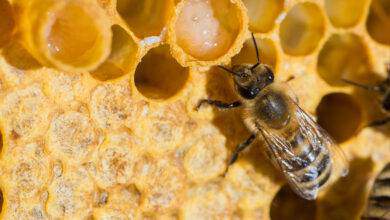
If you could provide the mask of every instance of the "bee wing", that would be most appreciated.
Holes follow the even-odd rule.
[[[316,179],[320,174],[321,170],[326,168],[324,167],[309,166],[312,161],[308,159],[301,158],[301,156],[294,153],[292,144],[278,133],[259,127],[260,132],[269,146],[268,150],[272,157],[273,161],[283,173],[293,190],[302,197],[311,200],[316,198],[318,190],[321,184],[322,183],[313,181],[309,188],[307,184],[302,184],[302,178],[310,180]],[[313,152],[321,152],[323,155],[336,154],[342,158],[344,158],[343,154],[341,150],[327,132],[323,129],[304,111],[292,100],[292,101],[296,106],[296,115],[299,125],[299,132],[311,147]],[[294,165],[297,167],[305,167],[305,173],[300,173],[294,170]],[[326,166],[326,164],[320,164],[317,166]],[[329,157],[324,157],[325,159],[329,159]],[[340,160],[344,161],[345,159]]]
[[[292,155],[291,146],[288,142],[276,134],[270,132],[265,129],[260,128],[260,132],[264,138],[264,139],[268,145],[268,151],[271,156],[271,158],[274,163],[283,173],[286,179],[290,186],[297,194],[306,199],[311,200],[316,198],[319,186],[318,185],[314,186],[309,190],[299,183],[300,177],[290,170],[290,166],[288,162],[286,162],[287,158],[281,155]],[[300,161],[297,156],[290,157],[294,160]]]
[[[341,176],[344,176],[343,177],[347,175],[349,171],[348,166],[348,161],[345,154],[335,141],[328,133],[328,132],[318,125],[318,123],[314,121],[312,117],[309,115],[301,108],[295,103],[297,108],[296,112],[300,125],[311,129],[306,129],[306,131],[309,132],[309,135],[315,135],[317,140],[321,141],[324,144],[321,144],[327,147],[327,148],[330,152],[334,162],[337,163],[337,167],[341,169]]]

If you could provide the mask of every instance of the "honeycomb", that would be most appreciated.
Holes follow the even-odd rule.
[[[390,158],[390,127],[366,127],[370,121],[384,117],[378,98],[375,94],[342,83],[340,79],[344,78],[368,84],[377,82],[385,77],[385,63],[390,61],[390,0],[380,0],[125,0],[0,0],[0,212],[0,219],[292,219],[357,219],[363,212],[370,188],[376,175]],[[298,98],[301,107],[315,116],[318,122],[335,138],[346,155],[351,170],[346,178],[333,177],[315,201],[306,201],[296,196],[262,153],[261,146],[265,144],[258,140],[225,174],[227,161],[236,145],[249,136],[239,111],[218,111],[208,107],[197,112],[193,109],[199,99],[207,97],[225,101],[236,101],[237,97],[228,74],[213,66],[217,64],[255,63],[254,46],[251,41],[249,32],[255,33],[262,62],[272,66],[276,73],[276,81],[287,82]]]

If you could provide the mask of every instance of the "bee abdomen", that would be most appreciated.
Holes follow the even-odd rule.
[[[375,181],[368,199],[367,206],[365,211],[361,219],[368,219],[372,220],[377,219],[390,219],[390,163],[385,166],[385,167],[378,176]]]
[[[289,155],[288,153],[284,153],[285,158],[283,159],[282,163],[286,170],[291,173],[295,183],[299,184],[301,188],[305,188],[308,192],[316,189],[320,187],[326,183],[329,178],[331,173],[331,169],[332,165],[331,158],[327,150],[320,146],[313,146],[302,133],[298,132],[290,142],[291,148],[293,155]]]
[[[313,162],[307,167],[297,171],[293,172],[296,177],[296,182],[300,184],[304,189],[310,190],[318,188],[325,184],[329,178],[331,173],[331,168],[332,166],[330,156],[328,153],[325,153],[321,152],[318,156],[314,162]]]
[[[316,147],[318,148],[313,147],[311,143],[301,134],[299,132],[290,143],[293,149],[294,155],[298,155],[296,156],[287,158],[285,161],[285,164],[289,172],[293,172],[304,169],[305,168],[312,164],[318,157],[321,152],[321,148]]]

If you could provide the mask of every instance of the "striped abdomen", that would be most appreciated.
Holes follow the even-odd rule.
[[[314,191],[312,193],[316,193],[319,188],[326,183],[330,176],[332,168],[332,164],[330,155],[328,149],[324,146],[314,144],[310,141],[308,139],[302,131],[299,131],[290,142],[292,148],[293,156],[285,153],[283,154],[285,158],[283,161],[283,165],[290,174],[290,176],[299,186],[300,190],[305,190],[304,194],[311,194],[310,191]]]
[[[367,204],[366,209],[361,219],[374,220],[381,220],[390,219],[390,163],[388,163],[378,176],[375,181],[369,196]]]

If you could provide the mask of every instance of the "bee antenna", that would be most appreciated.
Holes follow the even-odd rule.
[[[253,32],[251,33],[252,39],[252,40],[254,44],[256,55],[257,63],[252,66],[251,69],[252,70],[256,68],[260,63],[260,59],[259,54],[257,43],[255,38]]]
[[[228,72],[233,74],[234,75],[238,76],[238,74],[231,70],[221,65],[218,65],[218,67]]]
[[[377,86],[370,86],[362,84],[346,79],[342,78],[341,80],[346,83],[351,85],[355,86],[368,90],[372,91],[376,91],[379,90],[375,87]]]

